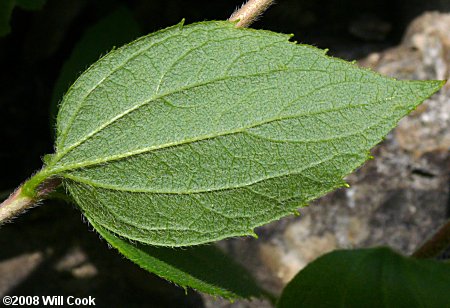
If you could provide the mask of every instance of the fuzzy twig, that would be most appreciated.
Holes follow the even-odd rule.
[[[0,204],[0,224],[9,221],[18,215],[33,207],[37,205],[39,201],[45,198],[45,197],[56,189],[56,187],[60,185],[61,181],[59,178],[50,178],[40,184],[35,191],[34,195],[27,193],[23,186],[21,186],[5,200]]]
[[[244,4],[241,8],[237,10],[230,16],[229,21],[237,21],[236,27],[247,27],[251,24],[266,10],[275,2],[272,0],[250,0]]]
[[[14,193],[10,195],[10,197],[0,204],[0,223],[10,220],[20,213],[31,207],[35,202],[32,198],[23,195],[22,187],[19,187]]]

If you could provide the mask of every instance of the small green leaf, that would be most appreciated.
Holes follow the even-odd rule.
[[[137,243],[133,243],[115,236],[102,227],[98,225],[92,220],[90,220],[92,224],[104,239],[128,258],[144,269],[177,284],[185,288],[189,287],[208,294],[220,296],[229,299],[259,297],[265,296],[265,291],[259,288],[248,272],[214,246],[198,246],[180,249],[172,248],[150,246]]]
[[[6,35],[11,31],[10,22],[11,15],[15,4],[15,0],[3,0],[1,1],[0,2],[0,37]]]
[[[450,302],[450,265],[432,260],[420,260],[412,258],[407,258],[397,254],[388,248],[334,251],[319,258],[297,274],[284,290],[277,305],[278,308],[305,307],[396,307],[448,307]]]
[[[353,64],[326,56],[324,50],[289,42],[289,36],[261,30],[239,29],[231,22],[204,22],[187,26],[179,25],[146,36],[108,54],[83,73],[65,95],[58,115],[56,153],[38,178],[56,175],[64,178],[63,183],[82,211],[98,225],[122,237],[150,244],[165,246],[184,246],[205,243],[233,236],[254,235],[253,228],[293,213],[300,206],[344,184],[343,178],[368,159],[368,150],[381,141],[400,119],[442,86],[442,81],[397,81],[357,67]]]
[[[40,10],[45,4],[46,0],[0,0],[0,37],[9,34],[11,30],[10,23],[11,16],[14,8],[16,6],[26,10]]]
[[[17,6],[23,9],[28,10],[38,10],[42,9],[46,2],[46,0],[15,0]]]
[[[58,103],[64,93],[70,85],[78,76],[82,72],[90,65],[96,61],[103,54],[109,51],[116,46],[119,46],[134,39],[139,36],[140,32],[139,28],[130,11],[125,7],[121,7],[110,14],[88,29],[77,43],[74,48],[70,57],[64,64],[53,90],[50,108],[50,118],[52,122],[52,127],[54,127],[54,121],[56,118]]]

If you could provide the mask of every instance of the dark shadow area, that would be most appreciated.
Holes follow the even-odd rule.
[[[139,307],[143,306],[160,307],[203,307],[202,300],[198,294],[190,290],[188,292],[155,276],[148,273],[124,258],[113,249],[109,248],[104,240],[101,240],[88,224],[83,222],[79,211],[70,205],[57,202],[49,202],[44,206],[36,209],[20,218],[16,219],[14,223],[2,226],[0,244],[0,263],[26,255],[35,255],[35,258],[23,258],[17,262],[12,262],[8,270],[19,273],[27,269],[27,274],[21,280],[15,276],[13,280],[16,285],[7,291],[7,295],[36,295],[40,296],[53,295],[73,296],[82,298],[91,296],[95,298],[97,306],[104,307]]]

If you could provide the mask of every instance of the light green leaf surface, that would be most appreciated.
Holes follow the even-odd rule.
[[[106,241],[128,258],[144,269],[160,276],[185,288],[189,287],[199,291],[229,299],[241,298],[262,297],[266,292],[260,289],[248,272],[234,261],[214,246],[210,245],[206,246],[196,246],[185,248],[173,248],[149,246],[138,243],[132,243],[128,240],[122,239],[114,235],[91,220],[92,224],[95,228]]]
[[[319,258],[297,274],[284,290],[277,305],[278,308],[304,307],[390,307],[394,308],[427,307],[448,307],[450,302],[450,264],[431,260],[421,260],[400,256],[388,248],[334,251]]]
[[[64,185],[85,214],[103,228],[123,237],[154,245],[179,246],[199,244],[233,236],[252,235],[254,228],[292,213],[309,201],[345,184],[342,178],[368,159],[368,151],[386,135],[400,119],[442,86],[441,81],[397,81],[357,67],[353,64],[326,56],[323,50],[289,42],[289,36],[261,30],[237,29],[230,22],[204,22],[187,26],[177,25],[144,37],[108,54],[83,73],[65,95],[57,120],[56,152],[39,177],[58,175],[64,177]]]

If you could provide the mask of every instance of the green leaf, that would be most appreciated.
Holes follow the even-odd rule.
[[[10,23],[11,15],[15,6],[19,7],[26,10],[41,10],[47,0],[0,0],[0,37],[9,34],[11,30]]]
[[[23,9],[28,10],[38,10],[42,9],[46,2],[46,0],[15,0],[17,6]]]
[[[128,240],[122,239],[112,234],[92,220],[90,220],[94,227],[107,242],[117,249],[124,255],[144,269],[160,276],[185,288],[189,287],[208,294],[220,296],[228,299],[260,297],[266,294],[263,290],[259,288],[253,279],[247,271],[214,246],[197,246],[180,249],[145,245],[138,243],[132,243]]]
[[[303,307],[423,307],[448,307],[450,300],[450,265],[432,260],[421,260],[400,256],[388,248],[375,248],[376,249],[345,250],[331,252],[319,258],[297,274],[284,290],[277,305],[278,308]]]
[[[253,235],[253,228],[293,213],[309,201],[345,184],[342,178],[359,166],[369,157],[368,150],[382,140],[400,119],[442,86],[442,81],[399,81],[384,77],[344,61],[327,57],[325,51],[306,45],[299,45],[288,41],[290,36],[266,31],[235,28],[231,22],[204,22],[187,26],[179,25],[148,35],[108,54],[84,72],[65,95],[58,115],[56,153],[37,178],[57,175],[64,178],[64,185],[85,214],[102,227],[122,237],[150,244],[166,246],[184,246],[205,243],[233,236]]]
[[[88,29],[77,43],[74,48],[70,57],[64,64],[53,90],[50,111],[50,118],[52,122],[52,127],[54,127],[54,121],[56,118],[58,103],[64,93],[70,85],[78,76],[82,72],[90,65],[99,59],[100,55],[105,53],[114,48],[132,40],[139,36],[140,32],[139,28],[130,11],[125,7],[121,7],[110,14]]]
[[[0,37],[6,35],[11,31],[10,22],[11,15],[15,4],[15,0],[3,0],[1,1],[0,2]]]

